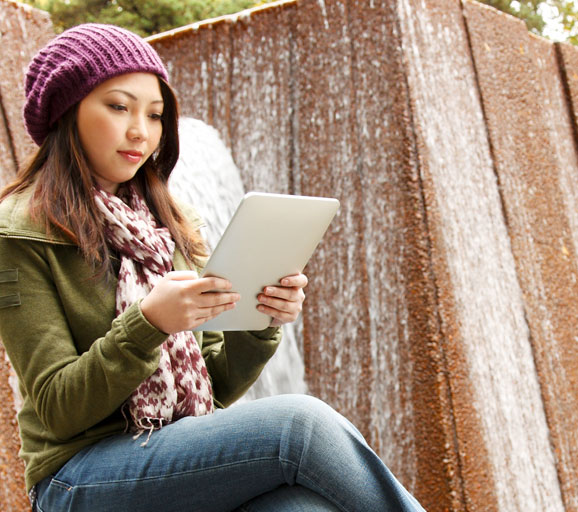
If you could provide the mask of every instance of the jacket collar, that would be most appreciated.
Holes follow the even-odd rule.
[[[8,238],[18,238],[67,245],[76,245],[72,241],[64,237],[64,235],[57,231],[47,232],[46,227],[40,219],[32,219],[30,212],[30,203],[35,187],[31,186],[19,193],[10,195],[0,203],[0,236]]]

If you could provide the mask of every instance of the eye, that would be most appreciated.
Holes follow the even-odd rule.
[[[162,113],[153,113],[152,115],[151,113],[149,117],[153,120],[157,121],[158,120],[162,120]]]
[[[109,107],[116,111],[126,111],[127,109],[127,107],[125,105],[121,104],[109,104]]]

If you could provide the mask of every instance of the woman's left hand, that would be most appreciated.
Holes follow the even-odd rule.
[[[282,278],[279,285],[266,286],[257,298],[260,303],[257,307],[259,311],[272,317],[272,321],[271,326],[278,326],[295,321],[300,314],[305,297],[303,290],[308,284],[308,279],[303,273]]]

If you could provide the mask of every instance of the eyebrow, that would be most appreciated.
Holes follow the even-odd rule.
[[[119,89],[114,89],[107,91],[107,93],[118,92],[123,94],[127,96],[135,101],[138,101],[138,98],[133,94],[125,90]],[[152,104],[162,104],[165,102],[161,99],[159,100],[155,100],[150,103]]]

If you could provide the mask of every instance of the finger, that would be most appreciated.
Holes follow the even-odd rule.
[[[201,318],[213,318],[226,311],[230,310],[234,308],[236,304],[234,303],[229,303],[221,305],[215,306],[203,309]]]
[[[306,275],[299,273],[301,274],[297,274],[285,277],[280,280],[280,284],[284,287],[293,287],[302,288],[306,287],[308,283],[308,279]]]
[[[218,290],[227,291],[232,288],[232,283],[226,279],[213,276],[209,277],[200,278],[195,270],[189,270],[187,271],[172,271],[166,274],[166,278],[175,281],[181,281],[185,286],[190,285],[198,288],[202,292],[211,290]]]
[[[194,280],[184,281],[183,279],[183,286],[187,286],[201,293],[220,291],[226,292],[231,290],[232,286],[231,282],[225,279],[217,277],[204,277],[202,278],[198,278]]]
[[[173,280],[179,281],[186,280],[195,280],[199,277],[196,271],[192,270],[188,270],[186,271],[172,271],[166,274],[166,278]]]
[[[199,279],[199,284],[208,291],[230,291],[232,287],[232,283],[228,280],[223,278],[215,277],[207,277]]]
[[[193,329],[225,312],[234,308],[236,304],[232,303],[221,306],[211,308],[203,309],[201,315],[197,317],[189,329]]]
[[[302,307],[302,300],[293,301],[289,301],[268,296],[261,296],[259,299],[260,305],[262,305],[282,313],[297,314],[301,311]]]
[[[295,321],[298,316],[298,312],[294,312],[282,311],[262,304],[258,304],[257,308],[260,312],[269,316],[272,318],[271,326],[278,326]]]
[[[268,286],[263,289],[263,293],[258,295],[258,300],[269,298],[277,298],[285,300],[291,300],[291,298],[296,296],[297,290],[293,288],[285,288],[272,286]]]
[[[290,288],[269,286],[264,288],[262,295],[266,297],[278,298],[292,302],[304,301],[305,295],[302,288]]]
[[[241,298],[240,294],[233,292],[229,293],[225,292],[206,292],[201,294],[195,302],[196,302],[198,306],[204,309],[211,308],[224,305],[238,302]]]

